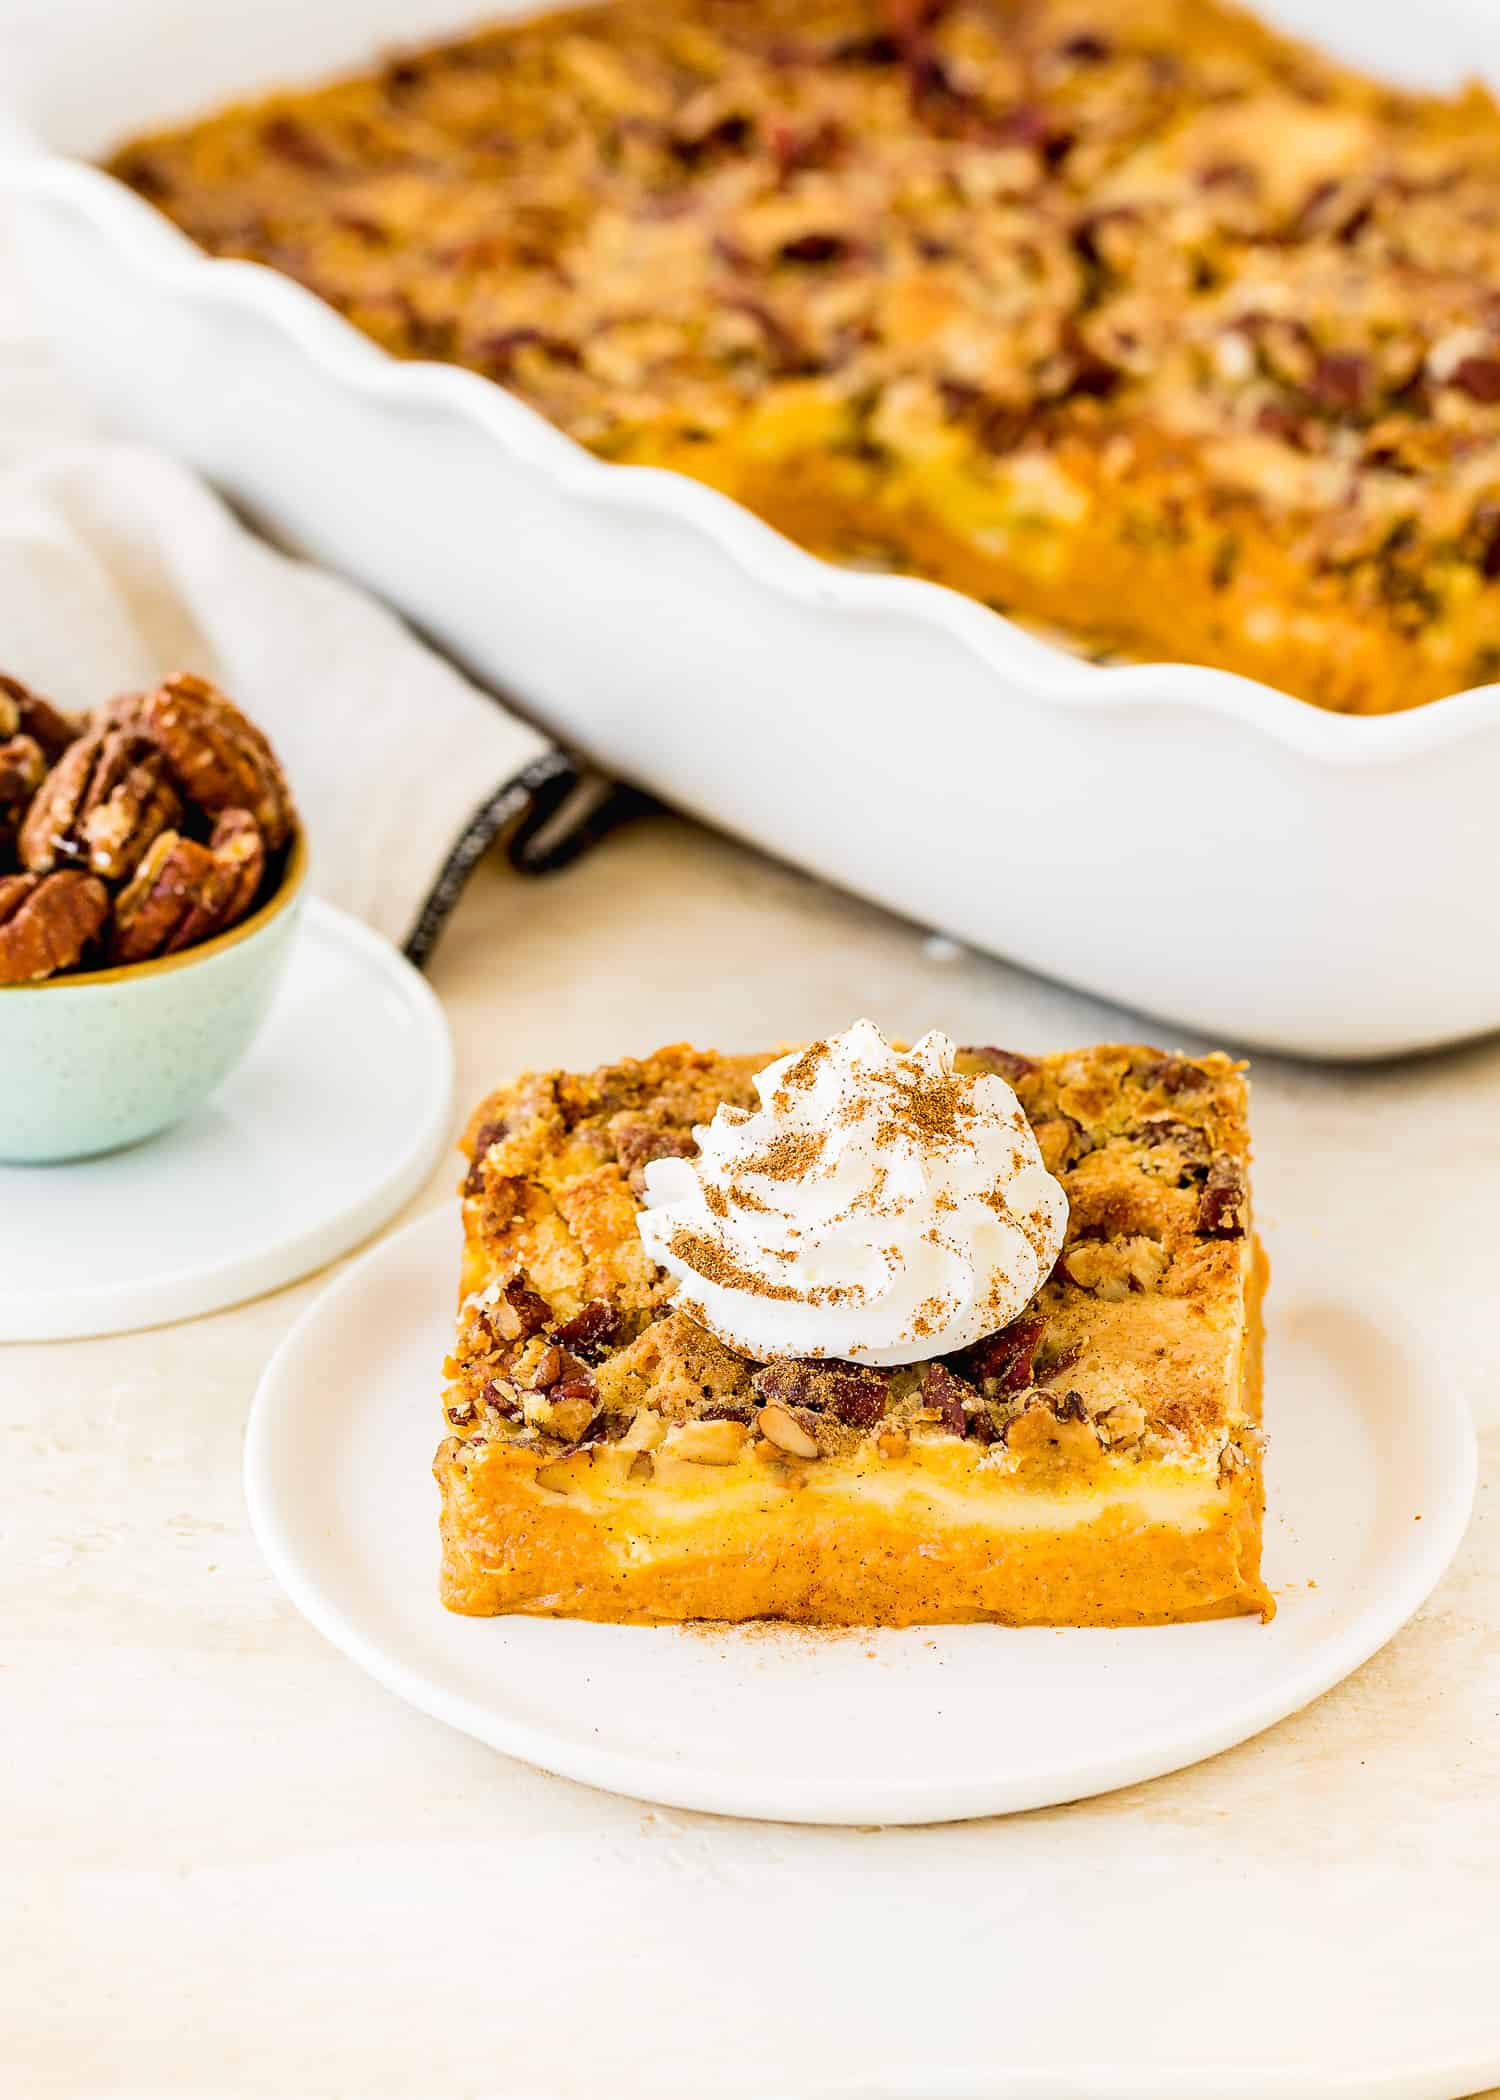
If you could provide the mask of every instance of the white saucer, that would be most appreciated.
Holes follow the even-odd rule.
[[[1275,1247],[1267,1412],[1271,1443],[1266,1568],[1281,1609],[1269,1627],[1251,1619],[1147,1630],[1015,1630],[985,1626],[826,1634],[768,1627],[677,1630],[520,1618],[474,1621],[444,1613],[437,1600],[437,1496],[428,1467],[441,1431],[438,1369],[450,1337],[459,1244],[455,1212],[444,1209],[386,1241],[327,1291],[293,1330],[266,1371],[251,1414],[245,1470],[251,1519],[272,1569],[301,1610],[337,1646],[410,1703],[515,1756],[580,1781],[677,1807],[792,1821],[869,1824],[962,1818],[1064,1802],[1164,1773],[1228,1747],[1303,1706],[1357,1667],[1415,1611],[1443,1573],[1466,1527],[1475,1485],[1475,1434],[1460,1401],[1421,1382],[1421,1353],[1358,1276],[1304,1265],[1295,1246]]]
[[[202,1314],[282,1286],[347,1251],[389,1218],[425,1180],[449,1132],[453,1059],[446,1019],[426,983],[397,950],[339,909],[311,901],[272,1012],[248,1058],[206,1107],[162,1137],[117,1154],[58,1167],[0,1166],[0,1341],[64,1339],[141,1328]]]

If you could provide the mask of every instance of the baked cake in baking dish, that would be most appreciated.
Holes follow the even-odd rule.
[[[333,85],[275,95],[121,147],[112,168],[216,255],[255,258],[299,278],[398,356],[449,360],[492,376],[605,459],[670,466],[717,486],[824,556],[941,580],[1092,649],[1226,666],[1345,712],[1397,710],[1500,677],[1500,114],[1477,88],[1452,101],[1394,92],[1206,0],[618,0],[403,53]]]
[[[901,1052],[864,1024],[774,1062],[673,1047],[588,1074],[534,1073],[488,1098],[469,1126],[460,1314],[435,1471],[442,1493],[442,1597],[452,1610],[646,1621],[773,1618],[816,1624],[1011,1623],[1134,1625],[1273,1611],[1260,1575],[1260,1306],[1265,1270],[1250,1218],[1245,1080],[1231,1060],[1112,1045],[1036,1059],[929,1038]]]

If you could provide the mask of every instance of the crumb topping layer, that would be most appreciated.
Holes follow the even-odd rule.
[[[483,1103],[466,1134],[465,1258],[457,1345],[447,1367],[446,1419],[458,1439],[518,1442],[558,1457],[586,1444],[622,1444],[646,1479],[656,1450],[726,1465],[749,1453],[793,1469],[870,1445],[897,1457],[917,1440],[962,1438],[996,1467],[1036,1476],[1150,1459],[1233,1471],[1256,1442],[1241,1405],[1240,1362],[1251,1246],[1245,1085],[1239,1068],[1219,1054],[1197,1061],[1138,1046],[1106,1046],[1035,1060],[989,1047],[959,1052],[960,1071],[999,1074],[1015,1089],[1047,1166],[1066,1189],[1071,1214],[1061,1254],[1035,1300],[1017,1319],[972,1346],[898,1367],[737,1354],[675,1305],[676,1282],[652,1260],[637,1230],[649,1162],[694,1156],[694,1131],[722,1107],[750,1113],[764,1056],[735,1058],[676,1046],[588,1074],[533,1073]]]
[[[305,282],[396,355],[451,360],[496,378],[603,457],[667,463],[721,485],[836,559],[933,574],[1102,647],[1227,664],[1356,711],[1408,706],[1500,673],[1500,113],[1477,88],[1451,101],[1394,92],[1205,0],[618,0],[399,54],[355,78],[242,106],[120,148],[113,169],[215,254],[261,260]]]

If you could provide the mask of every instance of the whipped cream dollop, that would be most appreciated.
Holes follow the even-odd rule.
[[[946,1354],[1001,1328],[1023,1311],[1057,1260],[1068,1219],[1066,1193],[1043,1164],[1032,1130],[1010,1085],[997,1075],[958,1073],[952,1040],[934,1030],[908,1051],[895,1050],[869,1020],[777,1060],[754,1077],[757,1111],[721,1106],[710,1124],[696,1127],[697,1159],[665,1158],[647,1164],[640,1235],[651,1256],[680,1282],[675,1304],[730,1347],[751,1358],[838,1358],[886,1367]]]

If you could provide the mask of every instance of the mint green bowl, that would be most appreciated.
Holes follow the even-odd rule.
[[[289,955],[305,889],[306,851],[299,832],[276,893],[251,918],[212,941],[178,955],[132,966],[57,978],[33,985],[0,987],[0,1163],[56,1163],[115,1150],[161,1133],[200,1106],[246,1055],[264,1019]]]

